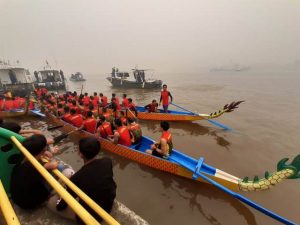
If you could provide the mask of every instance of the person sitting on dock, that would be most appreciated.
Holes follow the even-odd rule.
[[[151,154],[158,157],[168,158],[168,157],[171,152],[173,148],[172,139],[172,134],[168,131],[170,126],[168,122],[164,121],[163,120],[160,124],[160,126],[162,130],[162,134],[159,141],[151,145],[151,149],[146,150],[146,153]]]
[[[135,119],[131,118],[129,118],[128,121],[128,128],[131,135],[131,138],[132,144],[137,144],[141,142],[142,136],[142,131],[138,123],[136,123]]]
[[[99,141],[93,137],[88,137],[86,138],[82,138],[79,142],[79,156],[83,159],[84,163],[83,167],[76,172],[70,179],[74,184],[92,199],[102,208],[107,212],[110,213],[116,196],[116,190],[117,186],[113,178],[112,159],[105,157],[98,159],[96,158],[100,151],[101,146]],[[56,205],[56,211],[59,211],[62,216],[71,219],[76,219],[80,224],[84,224],[80,219],[70,208],[64,200],[58,200],[58,195],[54,195],[48,202],[48,207],[53,210]],[[79,202],[84,208],[88,210],[91,214],[98,222],[102,222],[102,218],[82,200],[80,198]],[[74,196],[76,196],[76,194],[68,188],[67,190]]]
[[[127,127],[122,125],[122,123],[120,119],[118,118],[114,121],[116,128],[116,130],[114,132],[113,138],[109,137],[107,138],[112,141],[116,144],[120,144],[126,146],[130,146],[131,144],[131,139],[129,131]]]
[[[77,130],[83,130],[83,129],[90,133],[94,134],[96,131],[97,122],[93,115],[92,111],[88,111],[86,117],[85,121],[84,119],[82,126]]]
[[[47,201],[50,196],[51,190],[50,186],[46,182],[42,176],[34,167],[29,161],[24,160],[14,168],[12,173],[11,182],[11,196],[13,201],[20,207],[24,209],[31,209],[36,208],[40,206]],[[49,154],[50,153],[46,154],[47,147],[47,140],[44,135],[33,135],[25,140],[22,144],[38,161],[41,161],[41,158],[47,155],[49,158]],[[48,170],[56,169],[58,166],[58,162],[53,161],[46,163],[42,163],[44,167]]]
[[[171,102],[172,104],[173,98],[171,94],[167,89],[167,85],[165,83],[163,86],[163,90],[161,91],[160,102],[159,104],[160,106],[162,102],[164,112],[167,113],[168,113],[169,99],[170,96],[170,104]]]
[[[99,125],[97,131],[97,137],[108,138],[109,136],[113,136],[113,133],[111,123],[106,120],[106,117],[102,116],[100,116]]]
[[[144,107],[148,112],[158,112],[158,104],[156,100],[154,99],[153,98],[152,102]]]

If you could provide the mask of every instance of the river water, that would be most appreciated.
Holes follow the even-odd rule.
[[[243,72],[210,72],[204,71],[193,74],[155,74],[167,84],[174,98],[175,103],[192,111],[202,113],[210,113],[218,110],[228,103],[239,100],[245,100],[236,111],[224,115],[216,120],[234,129],[231,131],[225,131],[206,121],[202,121],[190,123],[171,123],[171,130],[173,137],[174,147],[196,158],[205,157],[205,162],[234,175],[240,177],[248,176],[252,179],[256,175],[263,177],[266,170],[272,172],[276,170],[276,165],[279,160],[286,157],[292,158],[299,154],[300,138],[299,134],[300,124],[300,92],[299,88],[300,80],[300,74],[294,71],[275,72],[250,70]],[[155,170],[109,153],[102,153],[110,156],[114,162],[114,173],[116,182],[118,186],[117,199],[123,203],[151,224],[159,225],[204,224],[222,225],[237,224],[280,224],[272,219],[260,213],[210,185],[199,183]],[[262,192],[242,194],[271,210],[296,222],[300,222],[299,210],[300,206],[300,180],[287,180],[270,190]],[[155,98],[159,100],[160,93],[156,90],[123,90],[111,88],[109,82],[105,80],[106,74],[83,75],[88,80],[84,83],[69,83],[69,89],[91,93],[95,91],[104,93],[110,97],[113,92],[120,96],[124,92],[139,105],[145,105]],[[83,164],[75,152],[75,148],[79,136],[75,134],[65,140],[61,145],[63,152],[59,157],[77,169]],[[144,134],[157,140],[160,135],[159,128],[159,122],[140,121]],[[33,127],[47,126],[46,122],[30,117],[22,124]],[[58,130],[51,132],[53,136],[60,134]],[[55,220],[55,216],[50,215],[50,221]]]

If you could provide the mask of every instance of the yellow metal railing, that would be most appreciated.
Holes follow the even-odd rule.
[[[7,225],[20,225],[20,223],[9,200],[7,196],[3,185],[0,179],[0,212],[1,210],[3,214]]]
[[[23,146],[13,135],[11,139],[14,143],[24,155],[32,164],[37,170],[46,180],[53,188],[65,201],[72,209],[82,220],[85,224],[92,225],[100,224],[97,220],[88,213],[79,203],[79,202],[74,199],[58,182],[30,153]]]
[[[112,225],[119,225],[121,224],[117,221],[109,214],[104,210],[95,202],[87,195],[80,189],[71,181],[66,177],[57,169],[51,171],[59,178],[75,193],[100,216],[102,217],[102,218],[107,224]],[[47,162],[47,160],[43,159],[43,161]]]

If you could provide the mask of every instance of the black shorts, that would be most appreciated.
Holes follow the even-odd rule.
[[[162,158],[163,158],[163,155],[155,150],[152,150],[152,155]]]

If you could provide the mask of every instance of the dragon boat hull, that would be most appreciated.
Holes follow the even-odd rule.
[[[154,141],[147,137],[143,136],[142,141],[139,145],[133,145],[129,147],[117,144],[117,145],[106,139],[100,138],[102,149],[113,153],[131,160],[148,166],[159,170],[180,176],[191,179],[197,180],[201,182],[207,182],[199,178],[193,178],[193,170],[194,172],[199,161],[174,149],[169,159],[165,159],[153,156],[144,152],[151,147],[150,146]],[[236,177],[203,163],[201,168],[201,172],[203,172],[210,177],[210,178],[232,190],[239,190],[239,181],[240,179]],[[51,114],[47,114],[47,118],[53,123],[57,125],[63,125],[61,129],[65,132],[69,132],[75,130],[76,128]],[[93,136],[95,135],[90,133],[83,131],[79,133],[83,137]],[[180,164],[178,163],[180,160]]]

